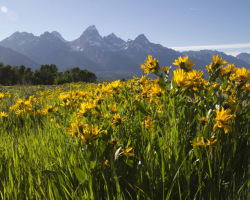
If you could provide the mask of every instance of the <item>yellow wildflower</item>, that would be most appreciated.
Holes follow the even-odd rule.
[[[163,67],[159,69],[164,72],[169,72],[171,68],[172,67],[169,67],[166,66],[166,67],[163,68]]]
[[[244,90],[250,91],[250,84],[246,84],[241,88]]]
[[[112,82],[110,86],[111,86],[114,91],[119,92],[120,92],[120,89],[122,85],[121,84],[120,80],[118,80],[113,82]]]
[[[32,102],[36,102],[37,100],[38,99],[33,96],[35,95],[33,95],[29,97],[29,101]]]
[[[151,85],[151,89],[150,92],[151,90],[150,96],[158,96],[158,97],[162,95],[163,91],[160,87],[159,84],[155,83],[152,87]]]
[[[217,82],[211,82],[211,86],[214,88],[216,88],[218,84]]]
[[[189,71],[193,68],[191,67],[195,64],[190,60],[187,60],[185,64],[185,69],[186,67],[187,71]]]
[[[211,72],[212,70],[212,64],[213,64],[212,62],[209,66],[207,65],[206,64],[206,69],[204,69],[209,71],[207,72]]]
[[[229,63],[227,62],[223,60],[222,61],[222,57],[220,57],[217,55],[218,56],[213,55],[212,58],[215,65],[218,66],[225,65]]]
[[[76,119],[75,122],[71,123],[71,129],[72,127],[71,132],[68,133],[72,136],[72,138],[76,135],[78,135],[78,131],[81,132],[83,131],[84,127],[83,121],[82,123],[79,119]]]
[[[236,77],[237,79],[236,74],[237,73],[232,73],[229,78],[231,82],[232,80],[232,82],[236,81]]]
[[[58,111],[58,107],[55,107],[53,110],[54,114],[55,113]]]
[[[38,116],[43,116],[47,114],[48,114],[48,110],[47,109],[43,109],[41,110],[37,110],[36,113]]]
[[[44,108],[48,111],[46,112],[52,112],[53,110],[51,105],[46,105],[46,108]]]
[[[197,137],[197,142],[191,141],[190,142],[192,146],[204,146],[205,144],[203,136],[201,137]]]
[[[198,121],[208,123],[208,119],[206,117],[205,117],[198,118]]]
[[[203,136],[201,137],[197,137],[197,142],[191,141],[190,142],[192,146],[209,146],[209,151],[211,152],[213,148],[214,147],[216,146],[214,145],[217,141],[217,138],[216,140],[214,135],[213,137],[212,135],[211,140],[209,140],[206,138],[205,139]],[[206,139],[207,142],[205,142],[204,138],[205,140]]]
[[[152,127],[155,123],[155,120],[152,120],[150,116],[148,114],[147,118],[146,116],[144,122],[141,123],[144,124],[146,129],[149,131],[150,131]]]
[[[245,82],[250,80],[250,71],[243,67],[244,68],[241,68],[237,69],[236,74],[237,79],[238,77],[239,82]]]
[[[147,57],[144,64],[141,64],[141,68],[145,71],[143,72],[148,74],[147,75],[151,72],[156,74],[156,72],[157,74],[160,68],[159,65],[158,60],[155,59],[157,58],[152,59],[152,55],[148,55],[148,59]]]
[[[196,87],[198,87],[204,84],[205,83],[205,79],[203,77],[203,71],[199,70],[200,71],[194,70],[191,72],[189,72],[187,73],[188,77],[189,81],[190,79],[190,84]]]
[[[180,63],[185,63],[187,61],[188,57],[187,56],[183,58],[180,56],[179,58],[174,61],[176,62],[173,62],[173,66],[174,65],[180,66],[182,64]]]
[[[5,94],[4,93],[0,93],[0,100],[2,100],[4,98]]]
[[[145,85],[147,80],[146,81],[146,76],[143,76],[143,74],[139,81],[143,86]]]
[[[207,142],[207,144],[205,145],[209,146],[209,150],[211,153],[212,149],[216,146],[214,145],[217,141],[217,138],[216,140],[214,135],[213,137],[212,135],[211,140],[211,141],[206,138]]]
[[[112,104],[111,107],[112,112],[116,113],[117,112],[118,112],[116,104]]]
[[[232,122],[231,123],[231,119],[236,117],[236,115],[231,115],[229,114],[231,110],[230,109],[224,110],[223,106],[221,112],[218,108],[216,111],[217,116],[216,119],[217,123],[214,125],[213,130],[216,131],[218,127],[219,128],[224,128],[225,133],[229,133],[227,132],[231,131],[231,127],[229,126]]]
[[[190,91],[192,91],[198,92],[199,91],[197,87],[193,87],[192,90],[190,88]]]
[[[221,67],[220,69],[220,73],[222,74],[235,73],[237,69],[234,65],[235,64],[228,64],[225,68]]]
[[[98,103],[98,101],[94,100],[93,101],[82,103],[84,104],[81,104],[79,112],[78,110],[78,115],[83,115],[88,112],[92,109],[97,107]]]
[[[157,110],[157,111],[160,115],[162,112],[162,105],[160,105]]]
[[[8,90],[5,94],[6,96],[11,97],[10,92]]]
[[[140,96],[145,99],[146,98],[148,97],[149,92],[151,88],[151,85],[148,85],[142,86],[142,84],[140,88],[143,90],[140,92]]]
[[[178,69],[174,71],[173,70],[174,78],[174,82],[180,87],[185,87],[189,86],[190,82],[186,72],[185,73],[183,69]]]
[[[108,160],[104,161],[102,164],[102,168],[104,168],[106,166],[110,167],[109,163],[108,165]]]
[[[7,113],[3,112],[0,112],[0,117],[5,118],[9,117],[8,116]]]
[[[16,103],[16,105],[20,106],[26,104],[24,103],[25,101],[21,99],[20,99],[18,99]]]
[[[91,129],[90,129],[88,124],[86,124],[86,126],[85,124],[81,134],[81,138],[84,143],[87,142],[91,141],[92,140],[98,138],[98,134],[100,133],[107,132],[104,130],[98,129],[98,126],[97,126],[94,128],[93,124],[91,127]]]
[[[188,60],[188,56],[183,57],[185,58],[180,57],[176,60],[175,61],[174,63],[173,61],[173,65],[177,65],[178,66],[182,69],[186,71],[189,71],[193,68],[191,67],[195,64],[190,60]]]
[[[119,125],[123,122],[125,118],[121,118],[119,113],[117,113],[114,115],[113,116],[112,128],[113,128],[118,125]]]
[[[113,90],[111,86],[110,85],[104,86],[103,84],[102,92],[103,94],[112,95],[113,94]]]
[[[230,108],[235,110],[237,106],[237,99],[235,95],[231,96],[229,96],[227,100],[227,102]]]
[[[122,149],[122,153],[121,154],[125,156],[134,156],[134,153],[129,153],[132,149],[132,147],[127,148],[126,150],[124,149]]]
[[[68,93],[62,93],[59,95],[59,99],[64,103],[60,104],[60,105],[64,107],[68,106],[70,103],[70,94]]]

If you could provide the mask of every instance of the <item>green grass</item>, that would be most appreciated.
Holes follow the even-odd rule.
[[[172,89],[167,85],[161,84],[161,88],[155,94],[152,88],[156,85],[152,80],[144,84],[135,79],[115,84],[116,83],[88,84],[68,84],[61,86],[0,87],[0,92],[5,94],[0,102],[1,108],[0,112],[8,113],[8,117],[0,117],[0,199],[164,199],[250,199],[250,139],[249,135],[250,121],[250,109],[249,92],[235,85],[239,94],[237,104],[241,111],[231,110],[237,116],[231,120],[231,132],[226,134],[223,128],[213,130],[216,120],[216,114],[213,110],[219,105],[226,107],[226,103],[231,90],[224,94],[220,87],[209,87],[210,90],[199,88],[199,92],[190,91],[191,87],[182,90],[174,83]],[[85,124],[93,125],[107,132],[99,133],[97,138],[85,143],[77,136],[73,137],[69,134],[72,130],[76,119]],[[21,116],[16,114],[17,109],[9,109],[20,99],[27,100],[33,95],[38,99],[32,103],[32,112],[25,111]],[[214,135],[217,140],[211,152],[208,146],[192,146],[190,141],[197,141],[197,137],[203,137],[211,140]],[[78,115],[82,105],[97,99],[98,103],[83,115]],[[69,93],[67,106],[62,106],[63,101],[59,94]],[[112,125],[115,112],[119,113],[121,118],[120,124]],[[46,104],[53,107],[43,115],[39,115],[37,110],[46,110]],[[130,147],[134,156],[125,156],[122,152]],[[76,135],[83,135],[81,126],[77,126]],[[151,128],[146,128],[146,119],[150,119]],[[198,121],[202,117],[207,117],[209,122]],[[111,94],[106,92],[105,88],[111,87]],[[112,104],[116,104],[117,111],[112,110]],[[118,143],[111,143],[112,139],[116,139]],[[20,105],[19,109],[26,108]],[[148,87],[148,92],[143,91]],[[51,110],[58,107],[57,111]]]

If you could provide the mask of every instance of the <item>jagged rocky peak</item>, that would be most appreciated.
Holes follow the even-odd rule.
[[[39,36],[41,37],[42,36],[46,36],[51,35],[51,33],[47,31],[44,32],[44,33]]]
[[[104,40],[110,43],[125,43],[125,41],[118,37],[113,33],[112,33],[108,35],[103,37]]]
[[[33,44],[37,42],[37,37],[30,33],[24,32],[15,32],[9,37],[8,37],[0,42],[1,45],[6,47],[11,48],[14,50],[19,51],[22,53],[23,53],[23,46],[28,45],[29,45]]]
[[[134,41],[136,42],[143,43],[149,43],[149,41],[145,35],[143,34],[141,34],[137,36]]]
[[[55,39],[54,35],[53,35],[49,32],[48,31],[44,32],[43,34],[41,34],[39,39],[42,40],[40,39],[45,40],[54,40]]]
[[[99,33],[95,26],[96,25],[91,25],[93,26],[89,26],[83,33],[80,37],[81,38],[86,38],[84,37],[91,38],[97,38],[101,39],[102,38]]]
[[[58,39],[64,42],[67,42],[61,35],[59,32],[55,31],[51,32],[51,33],[47,31],[42,34],[40,36],[41,39],[49,40],[53,40],[54,42],[55,38],[57,41]]]
[[[108,35],[103,37],[103,43],[109,50],[114,51],[119,51],[124,48],[124,47],[126,44],[126,42],[120,38],[118,37],[113,33],[112,33]]]
[[[50,33],[52,34],[52,35],[60,39],[63,39],[60,33],[56,31],[54,31]]]
[[[113,33],[110,34],[104,37],[109,38],[119,38]]]
[[[125,49],[136,48],[138,50],[144,51],[148,51],[149,45],[150,47],[150,43],[149,41],[144,34],[142,34],[138,35],[134,40],[129,39],[127,40]]]
[[[85,31],[95,31],[93,32],[97,31],[98,33],[98,31],[95,25],[92,25],[88,27]]]
[[[71,42],[72,47],[78,49],[85,49],[87,45],[88,46],[102,46],[103,40],[102,36],[100,35],[98,31],[94,25],[90,26],[81,34],[80,38],[79,38]]]
[[[67,41],[63,38],[59,32],[55,31],[51,32],[51,33],[54,37],[59,39],[64,42],[68,43],[68,41]]]
[[[16,31],[18,32],[13,33],[10,37],[6,38],[9,40],[13,39],[17,39],[27,37],[27,38],[30,37],[35,37],[32,33],[22,32]]]

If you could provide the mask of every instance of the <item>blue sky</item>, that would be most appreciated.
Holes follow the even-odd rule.
[[[105,36],[113,32],[119,37],[125,40],[134,38],[142,33],[152,42],[161,44],[166,47],[170,47],[179,50],[217,49],[233,55],[239,52],[250,52],[250,0],[138,0],[36,0],[0,0],[0,41],[11,35],[16,31],[33,33],[38,36],[47,31],[58,31],[66,40],[71,41],[78,38],[86,28],[91,25],[95,25],[101,35]]]

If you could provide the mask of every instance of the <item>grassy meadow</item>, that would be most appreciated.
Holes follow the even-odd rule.
[[[179,67],[172,72],[170,67],[160,67],[158,60],[154,59],[150,55],[141,66],[144,70],[145,76],[135,77],[131,80],[97,83],[73,83],[56,86],[24,86],[0,87],[0,199],[142,199],[212,199],[250,199],[250,105],[249,90],[250,72],[243,67],[237,68],[217,56],[213,56],[213,62],[205,67],[209,74],[209,79],[205,81],[202,71],[197,71],[193,62],[186,57],[179,57],[173,64]],[[155,81],[146,76],[153,73],[158,77]],[[172,80],[168,80],[169,73],[173,74]]]

